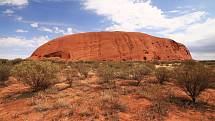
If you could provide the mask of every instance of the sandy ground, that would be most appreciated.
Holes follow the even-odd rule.
[[[95,75],[84,80],[75,81],[72,87],[68,87],[68,83],[62,82],[45,91],[35,93],[29,92],[29,88],[13,78],[10,79],[6,86],[0,88],[0,121],[107,121],[139,121],[152,120],[159,121],[157,120],[174,121],[215,121],[215,90],[210,89],[201,94],[198,100],[200,106],[184,106],[177,103],[168,103],[166,107],[151,108],[154,103],[160,100],[162,94],[166,95],[170,92],[179,98],[185,99],[189,98],[172,82],[165,83],[161,88],[155,88],[153,83],[150,83],[151,87],[146,89],[145,85],[135,86],[129,84],[135,81],[126,80],[118,80],[115,88],[110,88],[97,82],[98,79]],[[162,115],[156,112],[167,112]],[[154,99],[150,99],[151,97],[155,97]]]

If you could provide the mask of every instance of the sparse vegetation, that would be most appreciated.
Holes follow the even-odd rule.
[[[65,68],[62,72],[66,79],[70,85],[71,88],[72,86],[72,85],[74,81],[79,79],[79,74],[77,70],[73,68],[72,68],[69,66]]]
[[[9,62],[9,60],[7,59],[0,59],[0,64],[5,64]]]
[[[143,83],[143,84],[140,89],[135,92],[138,96],[138,98],[145,98],[149,100],[154,101],[163,100],[164,98],[164,92],[162,88],[162,85],[149,83]]]
[[[36,91],[43,90],[47,88],[52,84],[53,84],[54,80],[56,80],[56,74],[58,71],[58,66],[50,62],[32,61],[25,61],[15,66],[13,70],[12,69],[12,74],[19,80],[25,83],[31,87],[32,91]]]
[[[168,81],[168,80],[170,76],[170,72],[167,68],[163,67],[159,67],[161,68],[157,68],[155,71],[155,75],[159,83],[162,84],[166,81]]]
[[[113,68],[112,68],[107,65],[103,65],[105,66],[100,66],[97,70],[97,74],[100,80],[100,82],[105,83],[109,83],[110,85],[113,81],[114,78],[115,80],[115,74]]]
[[[210,65],[203,65],[196,62],[178,62],[175,64],[172,62],[163,62],[159,61],[160,65],[154,65],[148,62],[74,62],[65,62],[45,60],[43,61],[35,61],[23,60],[15,64],[12,63],[11,60],[3,60],[3,64],[9,64],[13,67],[11,75],[18,79],[18,81],[11,77],[7,87],[1,86],[0,91],[0,104],[8,109],[0,111],[0,119],[5,120],[10,120],[11,117],[16,117],[16,120],[22,120],[25,115],[25,117],[34,115],[38,116],[38,120],[96,120],[117,121],[121,120],[150,121],[160,121],[168,119],[173,116],[173,121],[175,118],[180,118],[192,120],[204,119],[213,120],[214,114],[214,89],[212,85],[214,80],[212,76],[214,72],[214,68]],[[190,94],[185,87],[190,87],[189,86],[198,91],[202,86],[205,88],[196,98],[194,103],[191,101],[192,97],[188,98]],[[79,67],[80,67],[84,70],[90,71],[90,73],[81,74]],[[185,110],[188,114],[192,111],[193,116],[188,117],[183,115]],[[153,81],[157,80],[162,83],[168,80],[168,83],[160,84]],[[37,91],[32,93],[27,87],[31,87],[32,91]],[[187,74],[189,78],[182,78]],[[172,75],[169,74],[166,69],[168,69]],[[174,78],[171,77],[174,75],[179,75]],[[26,85],[19,83],[24,81]],[[85,78],[85,74],[87,79],[83,80],[79,80]],[[188,79],[193,79],[190,83]],[[22,101],[26,101],[28,103],[22,103]],[[18,108],[13,108],[16,104]],[[171,71],[173,68],[177,71]],[[46,117],[40,117],[45,114]],[[43,85],[35,85],[39,83]],[[59,71],[59,66],[62,67]],[[69,88],[69,83],[72,88]],[[196,101],[198,97],[198,103]],[[44,84],[48,86],[43,86]]]
[[[114,90],[106,90],[102,92],[100,98],[100,108],[103,112],[104,110],[103,115],[105,116],[106,120],[119,120],[118,114],[119,110],[121,112],[125,112],[127,109],[127,107],[119,102],[119,97],[118,93],[113,91]]]
[[[148,67],[143,65],[141,66],[137,66],[133,68],[132,73],[132,79],[137,80],[137,85],[136,83],[137,86],[140,85],[140,84],[142,80],[145,76],[150,74],[151,73],[151,69]]]
[[[190,96],[192,100],[195,104],[196,101],[196,98],[204,91],[210,87],[210,84],[212,84],[212,79],[214,79],[211,74],[212,74],[211,70],[207,67],[204,65],[196,63],[191,63],[193,64],[186,64],[182,66],[177,69],[176,68],[177,74],[176,78],[180,86],[186,92],[188,96]]]
[[[82,63],[74,63],[75,65],[74,66],[78,71],[81,75],[81,78],[84,79],[88,77],[88,74],[91,69],[92,68],[88,65],[90,64]]]
[[[0,85],[2,83],[3,85],[5,81],[8,80],[9,76],[10,76],[10,72],[12,67],[11,65],[6,63],[2,64],[0,62]]]
[[[59,99],[52,105],[52,109],[58,109],[65,108],[69,109],[70,108],[70,104],[66,101],[63,99]]]
[[[152,103],[152,105],[146,109],[144,111],[143,109],[138,111],[137,114],[137,120],[152,121],[163,121],[165,116],[169,115],[168,114],[168,104],[162,101],[160,102],[156,102]]]
[[[15,65],[20,63],[24,60],[20,58],[17,58],[10,61],[13,65]]]

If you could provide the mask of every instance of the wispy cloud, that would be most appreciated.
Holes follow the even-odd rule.
[[[21,29],[17,29],[16,32],[19,33],[27,33],[29,31]]]
[[[34,28],[38,28],[38,23],[34,22],[35,23],[31,23],[30,26]]]
[[[62,35],[71,34],[75,33],[74,29],[70,27],[63,29],[64,28],[54,27],[50,28],[42,26],[43,27],[38,27],[38,30],[41,31],[48,32],[49,33],[62,34]]]
[[[3,11],[3,14],[5,14],[9,16],[11,16],[14,12],[14,11],[10,9],[5,9],[7,10]]]
[[[28,4],[28,0],[0,0],[0,5],[6,5],[19,6],[23,6]]]

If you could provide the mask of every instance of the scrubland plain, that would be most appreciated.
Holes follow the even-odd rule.
[[[209,61],[159,62],[161,61],[147,62],[131,62],[127,61],[117,62],[109,62],[105,61],[95,62],[66,62],[54,60],[45,60],[37,61],[17,59],[13,60],[0,59],[0,121],[88,121],[183,121],[215,121],[215,61]]]

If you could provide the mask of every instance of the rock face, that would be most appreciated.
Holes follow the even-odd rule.
[[[66,60],[75,61],[83,60],[86,61],[92,61],[96,60],[101,61],[123,61],[130,60],[134,61],[153,60],[162,60],[166,61],[179,60],[191,60],[192,58],[187,48],[182,44],[176,42],[170,39],[162,38],[155,37],[147,34],[135,32],[90,32],[88,33],[84,33],[69,35],[52,40],[38,48],[31,56],[30,59],[54,58],[58,58]]]

